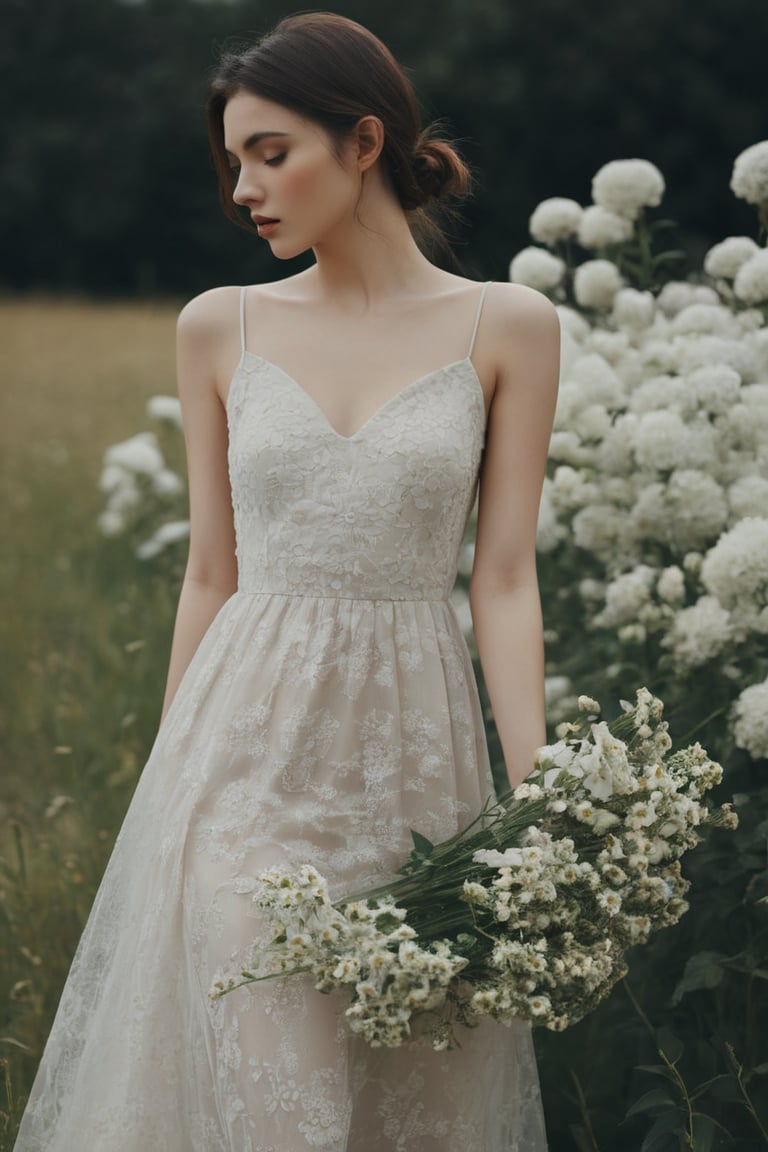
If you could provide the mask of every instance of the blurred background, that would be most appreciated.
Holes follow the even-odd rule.
[[[506,277],[509,256],[525,242],[527,217],[540,199],[554,194],[587,201],[591,176],[608,159],[639,156],[657,163],[668,180],[667,214],[685,223],[694,252],[715,237],[744,231],[753,217],[727,190],[733,155],[766,134],[765,54],[768,37],[768,5],[761,0],[615,0],[355,0],[336,3],[333,10],[363,22],[384,39],[409,70],[428,115],[444,118],[478,172],[478,188],[457,248],[469,274],[485,279]],[[221,46],[232,36],[262,32],[295,7],[277,0],[1,0],[0,98],[4,121],[0,167],[0,283],[7,291],[190,296],[212,285],[284,275],[263,246],[249,241],[220,216],[207,152],[203,115],[206,79]]]

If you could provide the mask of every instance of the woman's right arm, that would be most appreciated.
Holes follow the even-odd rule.
[[[180,313],[177,328],[177,373],[187,457],[190,510],[190,540],[189,555],[176,617],[162,718],[169,708],[179,684],[201,640],[218,611],[237,588],[237,571],[233,517],[227,459],[228,433],[221,384],[236,361],[234,338],[237,314],[237,289],[216,289],[192,300]]]

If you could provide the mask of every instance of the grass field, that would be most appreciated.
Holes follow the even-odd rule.
[[[103,502],[97,485],[102,453],[108,445],[148,426],[143,410],[149,395],[174,392],[174,305],[125,305],[37,300],[0,300],[2,503],[0,718],[2,789],[0,793],[0,1150],[12,1147],[18,1119],[82,925],[156,727],[167,661],[174,592],[145,572],[124,543],[101,539],[95,522]]]

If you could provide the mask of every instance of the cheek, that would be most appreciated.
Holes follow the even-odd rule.
[[[292,201],[299,202],[303,201],[314,207],[337,205],[352,193],[352,186],[348,176],[337,164],[325,156],[318,160],[305,163],[284,174],[282,187],[283,195]]]

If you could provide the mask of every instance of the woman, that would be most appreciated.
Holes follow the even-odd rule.
[[[516,285],[481,286],[436,268],[420,251],[411,232],[416,210],[433,197],[466,188],[467,170],[449,145],[421,132],[413,93],[398,65],[377,38],[352,21],[317,13],[288,19],[253,48],[224,58],[212,86],[209,110],[212,148],[227,208],[244,208],[278,259],[313,249],[315,265],[275,284],[209,291],[186,306],[179,321],[178,367],[189,467],[192,529],[189,560],[174,636],[164,719],[82,938],[22,1127],[17,1152],[300,1152],[305,1149],[424,1152],[541,1152],[545,1144],[529,1030],[489,1024],[463,1033],[461,1049],[437,1054],[426,1044],[376,1051],[344,1032],[338,997],[319,995],[303,977],[269,983],[213,1001],[208,994],[216,978],[247,963],[262,928],[253,898],[263,868],[314,862],[339,896],[391,875],[409,851],[411,827],[434,839],[446,838],[474,817],[492,788],[481,715],[466,646],[448,600],[464,528],[480,480],[479,518],[471,597],[476,637],[511,784],[523,778],[544,738],[542,644],[533,541],[559,369],[555,311],[543,297]]]

